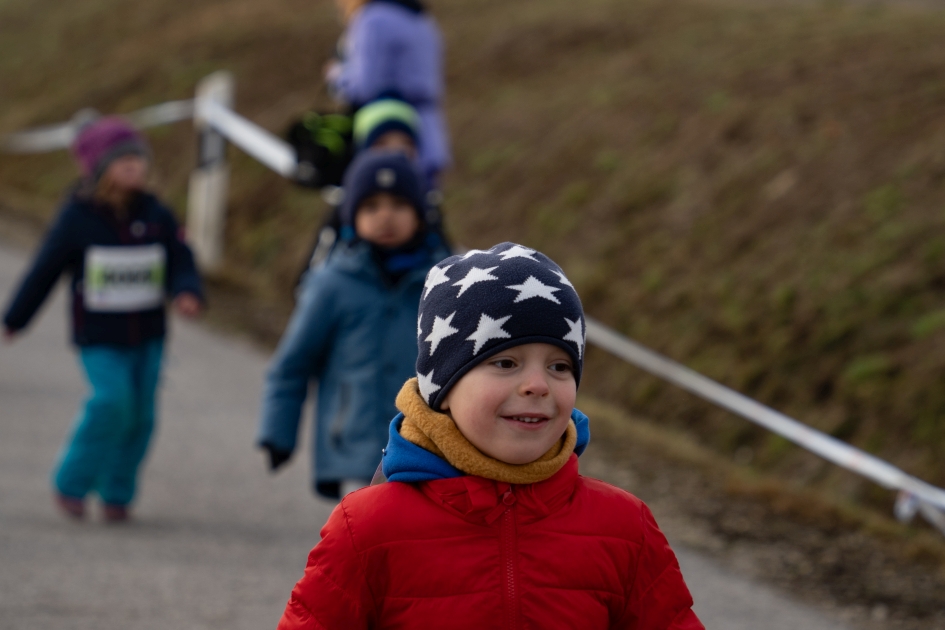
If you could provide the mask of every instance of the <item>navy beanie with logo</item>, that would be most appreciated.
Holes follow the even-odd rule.
[[[347,226],[353,226],[358,207],[366,198],[378,193],[387,193],[404,198],[415,208],[419,217],[423,220],[426,208],[422,177],[410,160],[402,152],[375,150],[370,150],[360,154],[349,167],[344,180],[344,198],[341,210],[341,222]]]
[[[463,255],[447,258],[431,269],[427,276],[419,308],[418,325],[418,356],[416,367],[421,395],[432,409],[437,410],[454,384],[471,369],[502,350],[529,343],[549,343],[568,352],[573,362],[575,379],[579,385],[582,369],[586,330],[582,305],[576,291],[559,266],[542,253],[507,241],[486,250],[472,250]]]

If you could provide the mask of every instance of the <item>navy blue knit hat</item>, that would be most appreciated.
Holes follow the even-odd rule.
[[[391,151],[369,150],[359,155],[349,167],[344,180],[344,199],[341,211],[342,223],[352,227],[358,207],[364,199],[372,195],[383,192],[402,197],[412,204],[422,221],[425,215],[426,204],[421,175],[409,159],[403,153]]]
[[[507,241],[488,250],[472,250],[463,255],[447,258],[431,269],[427,276],[419,308],[417,373],[421,394],[431,408],[437,410],[454,384],[472,368],[502,350],[529,343],[547,343],[555,345],[569,353],[573,362],[575,379],[579,385],[582,370],[585,341],[585,325],[582,305],[574,288],[557,264],[540,252]]]

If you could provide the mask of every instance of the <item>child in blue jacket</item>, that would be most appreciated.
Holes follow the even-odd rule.
[[[419,167],[418,156],[420,121],[417,111],[406,102],[393,96],[385,96],[360,108],[353,117],[353,138],[356,155],[372,150],[395,151],[403,153]],[[333,205],[330,215],[320,228],[305,265],[300,274],[296,289],[297,294],[302,280],[309,269],[321,265],[337,243],[341,224],[342,204]],[[446,242],[439,205],[440,191],[429,188],[429,182],[424,181],[426,206],[425,211],[426,228],[437,233],[445,244]]]
[[[105,117],[82,129],[72,148],[83,175],[81,183],[67,199],[2,319],[8,341],[25,328],[64,271],[71,276],[73,339],[92,391],[77,419],[53,476],[56,503],[69,517],[84,518],[86,496],[94,491],[101,497],[106,521],[125,521],[135,493],[138,470],[148,448],[155,421],[155,401],[166,329],[165,298],[172,295],[176,307],[185,316],[196,316],[202,309],[202,289],[194,260],[171,211],[145,190],[150,152],[145,140],[128,122],[116,117]]]
[[[314,437],[313,490],[322,495],[334,499],[370,482],[387,440],[387,423],[395,412],[394,400],[403,382],[413,374],[417,353],[414,337],[418,307],[426,275],[430,268],[449,254],[436,233],[426,229],[424,192],[420,175],[406,156],[397,152],[370,151],[358,156],[345,176],[345,201],[342,210],[342,240],[322,265],[309,271],[303,281],[299,301],[269,368],[263,397],[258,444],[268,452],[273,471],[288,460],[295,448],[303,405],[312,380],[318,383]]]

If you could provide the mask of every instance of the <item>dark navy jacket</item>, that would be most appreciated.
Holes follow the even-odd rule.
[[[111,210],[77,194],[71,195],[47,234],[31,267],[22,281],[4,317],[3,323],[8,330],[16,331],[25,328],[64,271],[71,276],[73,340],[79,346],[103,344],[133,345],[164,336],[166,328],[164,304],[142,310],[123,312],[89,311],[84,295],[86,252],[91,247],[162,245],[165,253],[164,287],[167,295],[175,296],[183,292],[190,292],[203,299],[201,284],[190,249],[185,243],[173,214],[152,195],[143,192],[134,199],[124,220],[119,220]]]

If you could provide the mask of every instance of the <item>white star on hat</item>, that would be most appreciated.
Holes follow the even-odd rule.
[[[557,271],[553,271],[560,279],[560,283],[572,288],[573,290],[574,286],[563,273]]]
[[[499,280],[496,276],[491,275],[491,271],[497,269],[496,266],[486,269],[475,267],[471,268],[462,280],[456,282],[451,286],[461,286],[460,290],[456,296],[459,297],[471,286],[479,282],[494,280]]]
[[[417,334],[418,340],[422,335],[422,317],[423,317],[422,313],[418,315],[417,328]]]
[[[582,358],[584,345],[584,339],[582,327],[582,322],[580,318],[574,321],[572,321],[565,317],[564,319],[570,327],[569,333],[562,340],[574,342],[578,348],[579,359]]]
[[[562,289],[546,285],[533,276],[529,276],[524,282],[518,285],[512,285],[505,287],[520,292],[513,303],[521,302],[534,297],[541,297],[560,305],[560,301],[552,294]]]
[[[448,266],[442,267],[433,266],[428,274],[424,286],[424,290],[423,300],[427,297],[432,289],[439,285],[452,280],[445,274],[453,265],[446,265]]]
[[[424,341],[431,342],[430,355],[432,356],[441,341],[446,338],[460,331],[456,328],[452,328],[451,323],[456,313],[455,311],[444,319],[438,316],[435,317],[431,333],[426,337]]]
[[[498,319],[494,319],[482,312],[477,328],[466,340],[471,340],[475,342],[473,352],[474,356],[478,354],[481,348],[488,340],[498,338],[511,338],[510,334],[502,328],[502,325],[510,319],[511,315]]]
[[[434,393],[442,388],[441,386],[436,384],[431,380],[435,370],[431,369],[429,373],[425,375],[421,373],[418,373],[418,386],[421,394],[427,402],[429,404]]]
[[[531,256],[536,253],[535,250],[525,248],[519,245],[515,245],[499,254],[503,261],[513,258],[527,258],[533,261],[537,262],[539,261]]]
[[[472,249],[465,253],[462,257],[462,259],[466,259],[476,255],[483,254],[489,254],[490,252],[483,250],[476,249]]]

